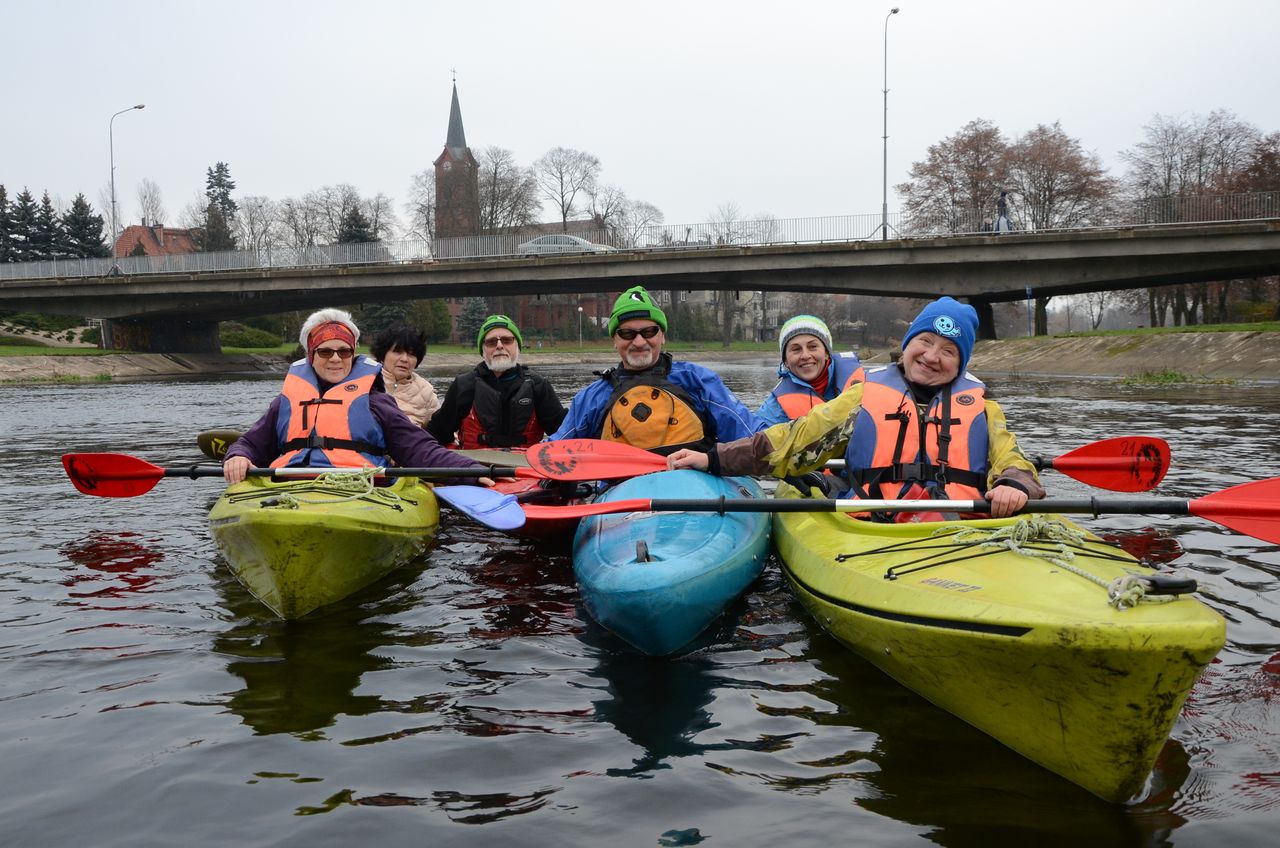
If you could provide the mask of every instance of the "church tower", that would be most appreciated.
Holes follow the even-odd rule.
[[[478,164],[466,143],[455,79],[454,83],[446,143],[443,151],[434,162],[436,186],[435,232],[437,239],[480,235],[480,218],[478,176]]]

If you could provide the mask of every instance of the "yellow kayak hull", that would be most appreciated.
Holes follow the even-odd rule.
[[[214,539],[233,572],[249,591],[283,619],[295,619],[355,593],[421,553],[439,526],[439,506],[429,486],[415,478],[398,478],[391,486],[356,495],[320,480],[273,482],[268,478],[254,477],[228,488],[210,510],[210,522]]]
[[[907,687],[1032,760],[1108,801],[1123,802],[1140,792],[1194,682],[1226,642],[1224,618],[1188,594],[1123,610],[1110,606],[1104,587],[1043,558],[1006,550],[988,552],[933,537],[958,526],[997,529],[1022,518],[928,523],[878,524],[840,513],[775,513],[774,537],[789,582],[804,606],[831,635]],[[1153,573],[1127,554],[1089,535],[1070,564],[1108,582],[1126,573]],[[778,497],[797,497],[797,491],[782,483]],[[901,576],[886,580],[887,569],[896,566]],[[1072,523],[1055,515],[1054,520],[1078,530]]]

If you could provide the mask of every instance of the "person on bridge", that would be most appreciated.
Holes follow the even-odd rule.
[[[832,336],[827,324],[816,316],[802,314],[792,317],[783,324],[779,333],[781,363],[778,369],[779,381],[756,413],[760,419],[771,425],[797,419],[817,405],[833,399],[852,384],[864,378],[864,370],[856,354],[851,352],[832,353]]]
[[[697,364],[675,360],[663,350],[668,319],[642,286],[634,286],[616,299],[607,327],[621,362],[603,373],[573,398],[567,418],[548,439],[597,438],[621,442],[662,454],[688,447],[707,449],[719,441],[728,441],[752,435],[767,426],[747,409],[714,372]]]
[[[415,371],[425,355],[426,343],[423,334],[402,322],[396,322],[383,330],[372,342],[371,351],[372,357],[383,364],[382,379],[386,391],[393,396],[401,409],[411,421],[420,427],[425,427],[427,422],[440,407],[441,402],[431,383]]]
[[[251,467],[306,467],[351,468],[388,466],[392,461],[404,467],[474,467],[481,473],[484,467],[443,447],[428,433],[408,419],[382,384],[382,366],[374,359],[355,353],[360,333],[349,313],[336,309],[324,309],[311,314],[301,327],[300,344],[308,354],[290,367],[280,394],[272,401],[266,413],[232,445],[223,461],[224,478],[229,485],[243,481]],[[492,484],[486,477],[458,481]]]
[[[928,304],[916,317],[904,335],[900,362],[871,372],[831,401],[813,408],[803,417],[709,451],[681,450],[669,456],[669,467],[705,469],[720,474],[771,474],[780,478],[797,476],[821,467],[827,460],[844,454],[849,488],[842,497],[885,499],[988,499],[993,517],[1009,516],[1023,507],[1029,499],[1045,497],[1033,464],[1021,451],[999,405],[988,397],[984,385],[965,371],[976,339],[978,316],[972,307],[945,296]],[[900,518],[873,516],[884,520],[939,520],[938,513],[902,513]]]
[[[455,443],[463,449],[529,447],[542,439],[546,432],[555,430],[565,418],[565,410],[555,390],[547,380],[519,362],[523,339],[517,325],[508,316],[494,314],[484,320],[477,336],[477,345],[483,361],[456,378],[447,391],[441,406],[427,425],[428,431],[443,444]]]

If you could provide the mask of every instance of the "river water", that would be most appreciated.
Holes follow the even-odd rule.
[[[66,481],[57,458],[64,452],[114,451],[165,464],[195,463],[197,430],[250,425],[277,390],[276,378],[0,387],[0,452],[6,487],[0,509],[0,846],[698,845],[1064,844],[1213,846],[1274,844],[1280,813],[1280,549],[1194,518],[1120,516],[1084,522],[1158,561],[1177,560],[1211,588],[1205,600],[1228,619],[1228,644],[1190,696],[1142,799],[1125,806],[1106,804],[1012,753],[898,685],[827,637],[792,599],[773,560],[758,583],[684,657],[656,660],[639,657],[589,621],[579,604],[566,547],[516,541],[447,515],[433,550],[381,583],[309,620],[280,623],[238,585],[213,547],[205,517],[220,488],[215,480],[163,479],[150,494],[120,501],[82,496]],[[1194,498],[1246,480],[1280,475],[1277,388],[1268,385],[1129,388],[1107,381],[992,381],[1027,452],[1051,456],[1102,437],[1142,433],[1165,437],[1174,449],[1174,467],[1157,495]],[[763,361],[720,367],[730,385],[753,407],[771,386],[771,364]],[[546,369],[566,396],[587,379],[580,368]],[[1052,472],[1044,475],[1053,495],[1084,496],[1086,487]]]

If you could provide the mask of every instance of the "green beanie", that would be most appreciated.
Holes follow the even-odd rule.
[[[638,318],[652,320],[665,332],[668,326],[665,314],[653,301],[648,292],[641,286],[634,286],[623,293],[615,302],[608,324],[608,334],[612,337],[622,322]]]
[[[487,317],[482,324],[477,335],[477,346],[483,353],[483,342],[486,335],[495,328],[505,328],[510,330],[516,338],[518,345],[523,348],[524,342],[520,331],[512,319],[505,315],[495,314]]]

